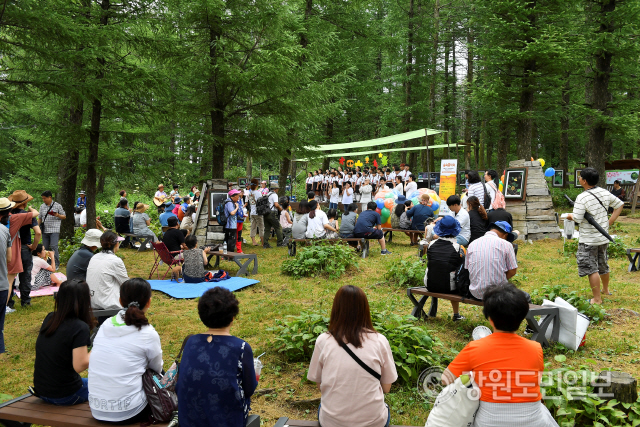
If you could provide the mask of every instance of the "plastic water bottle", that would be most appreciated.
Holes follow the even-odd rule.
[[[227,254],[227,245],[226,240],[223,244],[223,254]]]

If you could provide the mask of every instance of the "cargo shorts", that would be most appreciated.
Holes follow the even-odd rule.
[[[579,275],[581,277],[587,276],[597,272],[602,275],[609,273],[608,259],[607,254],[608,243],[600,245],[590,245],[579,243],[576,255]]]

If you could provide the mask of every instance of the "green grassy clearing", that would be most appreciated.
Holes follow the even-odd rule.
[[[333,296],[340,286],[350,284],[361,286],[367,294],[373,311],[388,311],[399,314],[408,314],[412,306],[405,294],[405,289],[385,281],[384,276],[390,265],[400,258],[413,259],[418,251],[409,245],[407,236],[396,235],[389,247],[393,256],[381,257],[377,243],[372,245],[371,257],[361,260],[358,272],[350,271],[335,281],[322,278],[293,279],[280,273],[280,265],[287,257],[286,248],[263,249],[249,245],[244,246],[245,252],[257,253],[259,257],[259,274],[254,277],[262,282],[235,294],[241,302],[241,312],[231,332],[251,343],[255,354],[267,352],[263,359],[265,364],[259,388],[274,388],[272,393],[252,399],[253,412],[260,414],[266,426],[272,425],[279,416],[314,420],[317,408],[315,404],[299,404],[294,401],[319,397],[319,392],[313,384],[305,380],[306,363],[287,363],[278,355],[272,343],[274,335],[266,329],[274,325],[275,319],[311,310],[329,313]],[[640,273],[626,273],[627,259],[611,259],[613,296],[607,297],[604,307],[615,314],[588,329],[586,346],[575,353],[555,348],[545,350],[545,361],[551,363],[551,367],[559,367],[553,356],[559,353],[566,354],[567,359],[563,366],[579,366],[590,358],[598,363],[590,366],[592,370],[618,369],[640,377],[640,349],[637,336],[640,331],[640,318],[613,310],[623,308],[640,312],[637,290],[640,280]],[[33,298],[33,307],[6,315],[5,336],[8,353],[0,364],[0,394],[21,395],[32,382],[35,340],[42,320],[53,307],[53,299],[49,297]],[[575,258],[562,256],[562,241],[545,240],[532,244],[521,244],[518,256],[519,270],[516,279],[520,287],[529,292],[544,285],[566,284],[569,290],[581,291],[585,298],[589,296],[587,280],[578,278]],[[149,317],[161,336],[166,369],[176,354],[185,335],[206,330],[198,318],[195,300],[175,300],[155,291]],[[461,312],[467,319],[458,323],[451,322],[451,305],[441,302],[438,317],[422,324],[445,343],[444,349],[460,350],[471,338],[471,332],[476,325],[488,325],[479,307],[462,305]],[[392,424],[424,425],[429,408],[417,394],[415,385],[394,386],[386,399],[392,409]],[[131,276],[147,277],[153,261],[153,252],[139,253],[124,249],[121,253]],[[621,218],[621,234],[630,243],[640,236],[640,219]],[[223,262],[222,267],[232,272],[238,271],[234,263]]]

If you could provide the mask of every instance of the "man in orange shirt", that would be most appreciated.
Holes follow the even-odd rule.
[[[540,344],[517,335],[517,331],[528,313],[529,305],[525,294],[510,283],[490,286],[485,293],[483,312],[493,328],[493,334],[468,344],[449,365],[443,374],[442,379],[445,384],[449,384],[461,375],[470,373],[480,390],[480,404],[475,420],[477,425],[495,425],[505,426],[524,425],[532,427],[545,427],[558,426],[548,410],[541,402],[540,382],[544,367],[543,351]]]

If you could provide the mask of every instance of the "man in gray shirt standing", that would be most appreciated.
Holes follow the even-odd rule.
[[[11,240],[9,230],[9,216],[10,210],[16,205],[5,198],[0,198],[0,354],[5,353],[4,334],[4,323],[6,311],[6,306],[8,299],[10,287],[8,279],[8,264],[11,260]]]
[[[42,242],[45,249],[54,251],[55,265],[59,267],[59,251],[58,247],[60,231],[62,220],[66,219],[66,215],[62,206],[58,203],[53,201],[51,191],[47,190],[41,194],[43,202],[39,209],[39,223],[42,233]]]

